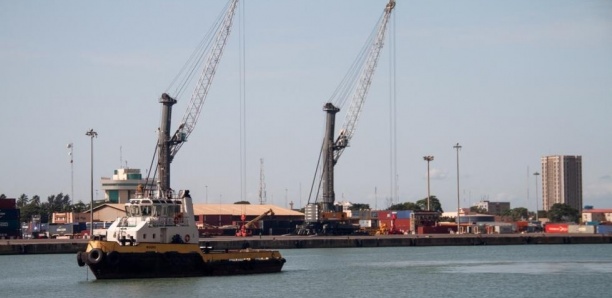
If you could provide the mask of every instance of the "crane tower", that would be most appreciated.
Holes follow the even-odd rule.
[[[382,17],[378,25],[377,33],[371,41],[369,49],[363,60],[360,74],[356,83],[348,82],[356,86],[352,95],[352,101],[345,118],[344,124],[337,138],[334,141],[335,121],[335,115],[341,110],[330,102],[326,103],[323,109],[327,114],[326,120],[325,139],[324,138],[322,157],[323,162],[321,178],[322,182],[322,193],[321,212],[329,212],[334,210],[333,205],[335,201],[334,184],[334,168],[345,148],[349,146],[349,143],[354,134],[357,122],[361,113],[372,79],[384,41],[388,21],[395,6],[395,0],[390,0],[386,6]],[[343,103],[346,99],[340,97],[339,101]]]
[[[170,165],[174,157],[183,144],[194,129],[210,87],[222,55],[230,33],[236,8],[238,4],[239,0],[230,0],[225,8],[225,12],[221,15],[220,19],[216,24],[215,34],[212,39],[210,47],[203,51],[202,56],[206,55],[205,63],[192,95],[188,108],[177,130],[171,138],[170,135],[172,107],[178,101],[167,93],[163,93],[159,101],[162,105],[162,117],[159,132],[157,148],[158,152],[158,192],[163,193],[170,191]]]
[[[324,105],[323,109],[326,113],[326,121],[324,137],[317,169],[321,173],[319,190],[322,195],[318,204],[308,204],[305,211],[305,224],[298,230],[298,234],[320,233],[327,234],[345,234],[353,232],[352,225],[346,223],[346,214],[342,212],[336,212],[334,205],[335,200],[334,183],[334,168],[346,147],[348,147],[355,132],[356,126],[372,80],[384,42],[387,25],[396,4],[395,0],[389,0],[377,24],[375,34],[371,35],[366,44],[365,50],[361,52],[341,84],[334,93],[331,100]],[[347,111],[344,123],[337,137],[334,140],[336,114],[340,111],[340,107],[347,101],[349,97],[352,97],[351,103]]]

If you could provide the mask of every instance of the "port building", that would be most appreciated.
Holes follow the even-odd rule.
[[[510,203],[508,202],[491,202],[487,200],[477,202],[476,207],[478,208],[486,211],[487,214],[498,215],[502,215],[506,212],[510,210]]]
[[[124,204],[133,198],[137,198],[138,193],[143,191],[139,190],[139,186],[143,187],[146,185],[150,189],[155,187],[155,184],[152,179],[143,178],[140,169],[130,168],[121,168],[116,170],[115,170],[112,177],[102,177],[100,181],[102,190],[104,191],[104,201],[108,203]]]

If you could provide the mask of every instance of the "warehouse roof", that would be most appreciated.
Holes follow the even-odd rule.
[[[257,216],[262,214],[271,209],[272,209],[275,215],[280,216],[304,216],[304,214],[300,212],[280,207],[279,206],[266,204],[266,205],[237,204],[194,204],[194,214],[199,215],[210,215],[229,214],[237,216],[244,214],[247,216]]]
[[[280,207],[279,206],[266,204],[266,205],[236,204],[209,204],[197,203],[193,205],[195,215],[210,215],[229,214],[235,216],[239,216],[243,214],[247,216],[258,216],[271,209],[272,209],[275,215],[280,216],[304,216],[304,214],[300,212]],[[119,204],[108,203],[95,207],[96,213],[98,209],[108,207],[122,211],[125,211],[124,204]],[[87,209],[86,213],[89,213]]]

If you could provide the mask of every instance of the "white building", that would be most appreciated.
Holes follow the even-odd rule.
[[[129,199],[135,198],[139,190],[138,188],[140,184],[144,188],[145,186],[150,189],[155,189],[155,184],[152,179],[149,179],[149,184],[147,185],[146,177],[144,180],[139,169],[122,168],[114,171],[112,178],[104,177],[101,178],[101,187],[104,193],[105,202],[122,204],[126,203]]]

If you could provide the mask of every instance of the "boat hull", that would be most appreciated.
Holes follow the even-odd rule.
[[[156,251],[140,251],[134,247],[120,247],[116,251],[104,246],[90,247],[87,252],[78,252],[77,261],[80,266],[88,266],[97,279],[161,278],[238,275],[280,272],[285,262],[278,252],[265,250],[213,251],[188,251],[178,245],[155,245]],[[195,247],[199,250],[198,245],[190,245]],[[171,249],[178,247],[175,251]]]

